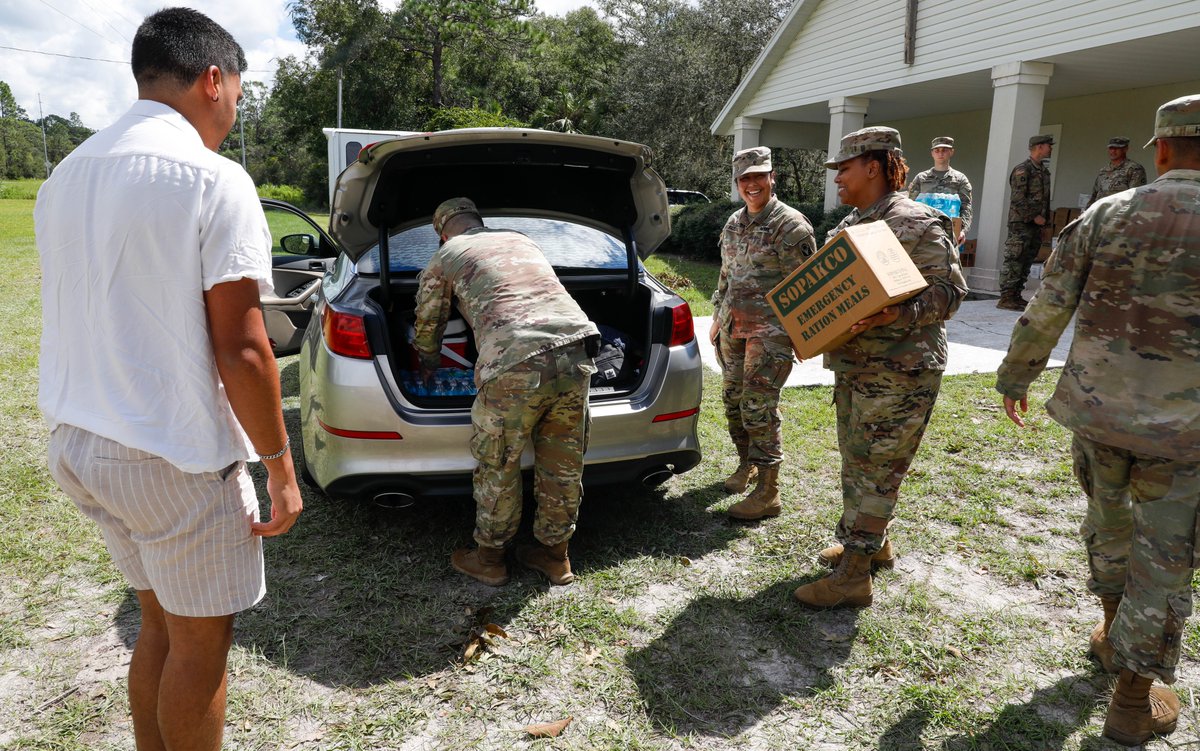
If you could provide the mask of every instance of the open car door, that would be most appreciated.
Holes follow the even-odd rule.
[[[276,357],[299,353],[303,335],[311,317],[312,309],[317,300],[321,279],[330,268],[337,251],[334,241],[304,212],[289,204],[271,199],[260,199],[272,234],[272,261],[275,296],[262,296],[261,301],[266,329]]]

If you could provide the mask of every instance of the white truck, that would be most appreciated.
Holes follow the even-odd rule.
[[[370,144],[396,137],[412,134],[416,131],[393,131],[340,128],[322,128],[323,132],[327,139],[329,205],[332,206],[333,192],[337,177],[344,169],[356,159],[361,149]]]

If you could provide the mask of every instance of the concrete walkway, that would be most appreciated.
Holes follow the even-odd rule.
[[[996,309],[994,300],[964,301],[953,319],[947,322],[947,336],[949,344],[947,375],[989,372],[995,372],[1003,360],[1014,325],[1020,316],[1019,312]],[[795,364],[785,386],[833,385],[833,374],[821,366],[821,357]],[[711,317],[696,317],[695,325],[703,362],[712,369],[719,371],[712,345],[707,341],[712,322]],[[1050,367],[1060,367],[1065,361],[1073,335],[1073,322],[1065,331],[1049,362]]]

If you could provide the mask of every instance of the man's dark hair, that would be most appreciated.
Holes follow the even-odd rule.
[[[209,66],[216,65],[224,74],[241,73],[247,68],[247,62],[242,48],[226,30],[203,14],[190,8],[177,7],[160,10],[146,18],[137,30],[132,46],[131,62],[134,76],[139,85],[153,84],[163,80],[173,82],[182,87],[189,87]]]
[[[1200,161],[1200,137],[1171,137],[1165,139],[1171,146],[1174,154],[1178,158],[1190,161]]]

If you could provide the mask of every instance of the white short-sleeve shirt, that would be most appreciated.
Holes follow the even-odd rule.
[[[67,423],[165,459],[186,472],[214,471],[253,456],[253,449],[231,410],[215,365],[203,294],[217,284],[247,277],[259,281],[260,292],[271,292],[271,237],[251,178],[238,164],[207,149],[195,128],[177,111],[156,101],[138,100],[118,122],[92,136],[62,161],[39,191],[34,217],[42,274],[43,327],[40,352],[39,407],[51,429]]]

